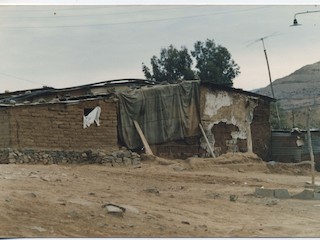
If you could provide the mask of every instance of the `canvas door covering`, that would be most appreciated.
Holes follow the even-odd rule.
[[[135,149],[143,146],[138,134],[133,124],[132,120],[136,120],[139,124],[149,144],[157,144],[176,140],[198,135],[199,131],[198,125],[200,121],[200,100],[199,96],[200,86],[200,81],[185,81],[178,84],[159,85],[118,93],[119,103],[119,109],[120,113],[118,126],[118,130],[120,141],[126,145],[130,149]]]

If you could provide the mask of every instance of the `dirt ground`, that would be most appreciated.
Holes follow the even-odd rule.
[[[111,167],[97,164],[59,165],[0,164],[0,237],[171,237],[319,237],[319,224],[320,200],[274,199],[253,196],[256,187],[273,188],[287,188],[291,194],[298,193],[305,189],[306,182],[311,180],[310,174],[306,166],[291,166],[286,164],[268,165],[253,154],[227,154],[215,159],[192,158],[185,160],[172,160],[160,159],[144,161],[140,166],[120,167]],[[110,214],[105,207],[109,202],[126,208],[122,216]],[[316,180],[320,178],[317,172]]]

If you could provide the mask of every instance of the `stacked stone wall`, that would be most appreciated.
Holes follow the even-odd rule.
[[[114,167],[128,166],[133,165],[140,165],[141,158],[139,154],[125,149],[121,149],[113,152],[95,151],[90,150],[82,151],[56,151],[48,150],[44,151],[31,149],[19,150],[8,148],[0,149],[0,164],[77,164],[81,163],[94,164],[102,164]]]

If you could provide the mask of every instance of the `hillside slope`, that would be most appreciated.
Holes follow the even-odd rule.
[[[284,112],[288,125],[304,127],[306,122],[306,112],[309,107],[313,108],[312,109],[312,127],[320,127],[320,115],[319,117],[320,109],[320,62],[316,62],[316,63],[305,66],[297,70],[291,74],[285,77],[273,81],[275,96]],[[262,95],[272,96],[271,91],[270,84],[267,87],[256,90],[255,92]]]

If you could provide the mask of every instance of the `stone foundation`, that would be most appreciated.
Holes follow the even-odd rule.
[[[129,150],[123,149],[113,152],[94,151],[90,150],[81,152],[73,151],[55,151],[31,150],[19,150],[8,148],[0,149],[0,164],[77,164],[81,163],[96,164],[103,164],[111,166],[117,166],[140,165],[141,158],[139,154]]]

